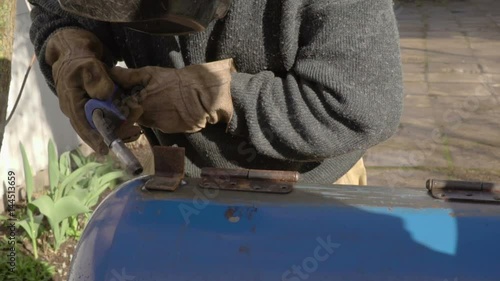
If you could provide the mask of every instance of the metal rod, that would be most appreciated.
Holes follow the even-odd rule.
[[[92,118],[96,128],[103,138],[106,144],[117,157],[121,163],[125,166],[127,172],[135,176],[140,175],[143,171],[143,167],[134,155],[125,145],[122,140],[117,137],[114,133],[115,126],[114,126],[113,122],[105,117],[103,110],[95,109],[92,113]]]

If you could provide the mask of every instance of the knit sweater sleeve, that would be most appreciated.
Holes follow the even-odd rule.
[[[254,74],[240,73],[234,74],[231,88],[235,113],[229,125],[229,133],[247,136],[260,154],[279,159],[301,161],[319,161],[355,151],[364,150],[386,140],[394,134],[399,124],[403,105],[403,92],[398,31],[391,0],[311,0],[309,5],[288,4],[283,10],[282,34],[282,52],[285,58],[292,58],[288,73],[279,76],[269,70]],[[286,3],[296,3],[301,1],[289,1]]]
[[[56,31],[63,28],[79,28],[88,30],[94,33],[101,41],[105,47],[106,55],[104,61],[108,66],[114,65],[120,58],[115,55],[119,53],[111,33],[111,28],[109,23],[100,22],[87,19],[70,14],[61,9],[57,0],[29,0],[29,3],[33,6],[30,14],[32,22],[30,29],[30,39],[34,47],[41,71],[47,82],[49,87],[55,94],[55,88],[50,66],[45,61],[45,55],[46,45],[51,35]]]

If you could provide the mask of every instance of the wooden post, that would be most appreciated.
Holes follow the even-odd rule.
[[[11,78],[11,65],[13,41],[15,26],[16,6],[17,0],[0,0],[0,150],[2,146],[6,117],[8,101],[9,89]]]

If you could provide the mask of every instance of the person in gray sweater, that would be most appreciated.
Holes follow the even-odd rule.
[[[403,107],[403,89],[398,32],[391,0],[262,0],[150,1],[164,6],[149,7],[149,14],[130,10],[144,8],[148,0],[103,1],[61,0],[29,0],[32,5],[30,35],[41,69],[49,86],[59,98],[61,109],[83,140],[99,153],[106,154],[108,150],[101,138],[87,123],[83,110],[84,103],[91,98],[106,99],[111,95],[115,83],[126,89],[139,85],[145,87],[137,96],[126,101],[131,110],[127,124],[120,128],[118,134],[128,141],[136,139],[139,131],[134,122],[150,129],[148,139],[156,145],[180,146],[186,148],[186,177],[198,177],[202,167],[261,169],[298,171],[302,182],[325,184],[339,183],[366,184],[366,174],[362,158],[367,149],[388,139],[397,131]],[[116,67],[117,61],[124,61],[127,68]],[[193,18],[184,17],[187,11],[192,12]],[[212,14],[200,16],[201,11]]]

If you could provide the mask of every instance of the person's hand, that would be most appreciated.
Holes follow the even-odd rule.
[[[145,87],[138,95],[130,97],[126,101],[132,112],[141,112],[134,115],[138,117],[135,121],[144,126],[158,129],[165,133],[193,133],[205,128],[207,124],[225,123],[229,124],[233,114],[233,105],[230,90],[231,75],[235,71],[232,59],[224,60],[197,65],[188,66],[182,69],[175,69],[150,66],[137,69],[128,69],[117,67],[111,69],[110,76],[118,85],[126,89],[130,89],[137,86]]]
[[[113,94],[115,86],[108,74],[108,69],[101,59],[103,55],[103,46],[97,37],[89,31],[75,28],[66,28],[56,31],[48,40],[45,55],[45,60],[52,68],[52,73],[61,110],[69,119],[74,129],[82,139],[86,143],[99,154],[107,154],[109,150],[99,133],[90,127],[85,115],[84,106],[87,101],[92,98],[106,100]],[[134,141],[140,136],[141,130],[131,122],[125,122],[115,132],[117,136],[126,142]]]

